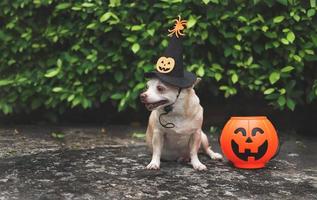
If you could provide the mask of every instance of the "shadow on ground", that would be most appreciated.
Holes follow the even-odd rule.
[[[44,128],[20,127],[15,129],[8,128],[0,130],[0,199],[136,199],[152,199],[156,198],[169,199],[294,199],[317,199],[317,162],[316,155],[317,138],[304,138],[297,135],[282,135],[283,144],[279,156],[268,164],[266,168],[258,170],[241,170],[233,168],[226,161],[222,162],[213,161],[202,155],[200,157],[203,163],[207,165],[209,171],[203,172],[194,171],[187,163],[163,162],[159,171],[148,171],[143,168],[151,160],[146,147],[142,141],[130,137],[135,130],[126,127],[88,128],[59,128],[66,134],[63,140],[55,140],[49,135],[55,128]],[[214,136],[212,142],[214,146],[218,146]],[[125,131],[125,136],[118,134]],[[79,141],[82,146],[76,145]],[[12,148],[17,150],[12,152]]]

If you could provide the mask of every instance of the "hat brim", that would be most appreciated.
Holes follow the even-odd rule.
[[[190,72],[186,71],[184,71],[184,77],[175,77],[155,71],[153,72],[148,72],[144,74],[145,78],[151,78],[155,77],[162,81],[163,82],[171,85],[176,87],[183,88],[187,88],[192,86],[195,82],[197,78],[196,75]]]

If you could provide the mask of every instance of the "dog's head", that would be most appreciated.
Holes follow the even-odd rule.
[[[148,81],[146,85],[147,85],[146,90],[142,93],[140,95],[141,102],[145,104],[146,108],[151,111],[155,109],[169,105],[175,102],[177,98],[178,92],[178,88],[168,84],[162,83],[159,79],[153,78]],[[200,80],[200,78],[198,78],[195,84],[190,88],[188,89],[192,89]]]
[[[157,108],[166,106],[167,105],[172,104],[176,99],[178,92],[178,88],[167,84],[165,84],[159,80],[154,78],[149,80],[146,85],[146,90],[142,93],[140,95],[141,102],[145,104],[146,108],[151,111]]]

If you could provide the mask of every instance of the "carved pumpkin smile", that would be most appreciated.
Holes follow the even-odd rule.
[[[264,156],[267,151],[268,145],[268,141],[266,140],[263,144],[258,147],[257,152],[258,153],[254,153],[249,149],[244,149],[246,150],[242,153],[239,152],[239,146],[233,139],[231,142],[231,147],[236,156],[241,159],[245,161],[248,161],[250,157],[254,157],[254,160],[258,160]]]

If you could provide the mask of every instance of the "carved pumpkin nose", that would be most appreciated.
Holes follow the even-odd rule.
[[[246,143],[252,143],[253,142],[251,138],[249,136],[246,141]]]

